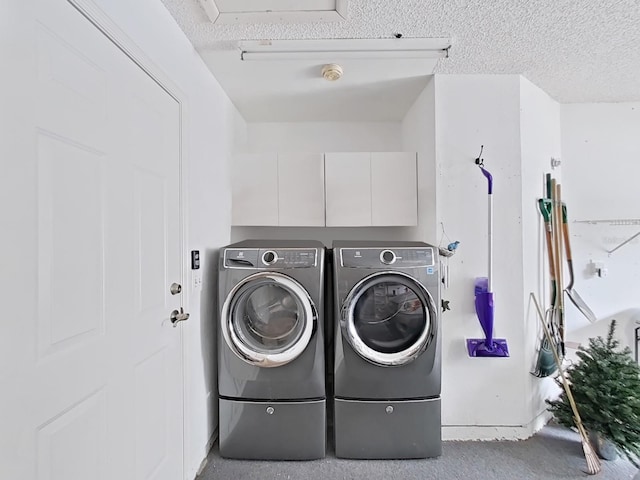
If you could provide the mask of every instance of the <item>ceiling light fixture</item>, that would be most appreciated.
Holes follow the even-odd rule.
[[[239,43],[241,60],[247,61],[254,60],[314,60],[332,62],[338,59],[401,59],[446,58],[451,44],[448,38],[394,38],[392,39],[337,39],[315,40],[279,40],[245,41]]]

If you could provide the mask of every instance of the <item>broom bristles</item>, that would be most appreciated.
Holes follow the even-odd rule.
[[[597,455],[594,451],[589,442],[588,439],[585,442],[584,438],[582,443],[586,461],[587,465],[588,473],[591,475],[595,475],[601,471],[601,463]]]
[[[581,437],[583,450],[587,464],[588,474],[594,475],[600,472],[601,468],[601,462],[590,441],[587,433],[582,422],[574,417],[574,421],[576,424]]]

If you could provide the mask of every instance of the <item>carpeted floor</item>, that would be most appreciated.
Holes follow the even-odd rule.
[[[616,480],[633,479],[637,472],[631,463],[623,459],[602,462],[602,472],[593,478],[584,473],[586,465],[579,435],[562,427],[548,426],[527,441],[479,442],[444,442],[442,458],[419,460],[380,460],[370,461],[337,459],[331,453],[323,460],[297,462],[253,461],[232,460],[221,458],[215,445],[209,456],[208,462],[198,480],[329,480],[452,480],[471,479],[504,480],[567,480],[592,478],[599,480]]]

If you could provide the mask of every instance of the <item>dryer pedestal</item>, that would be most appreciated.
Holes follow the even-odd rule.
[[[323,458],[326,452],[326,400],[276,402],[231,400],[220,398],[219,403],[220,414],[219,429],[219,447],[221,456],[226,458],[268,460],[307,460]]]
[[[441,429],[441,401],[439,397],[434,399],[414,400],[372,401],[335,399],[335,453],[337,457],[355,459],[394,459],[427,458],[440,456],[442,452]]]

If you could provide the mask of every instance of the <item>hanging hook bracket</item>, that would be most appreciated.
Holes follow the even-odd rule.
[[[475,164],[481,167],[485,166],[484,165],[484,159],[480,158],[482,157],[483,149],[483,145],[481,145],[481,147],[480,152],[478,156],[475,160]]]

